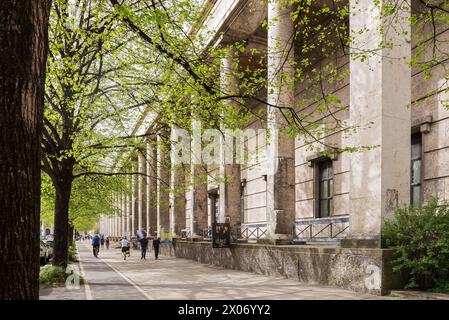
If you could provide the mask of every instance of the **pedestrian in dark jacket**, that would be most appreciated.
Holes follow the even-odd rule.
[[[159,250],[160,242],[160,238],[156,238],[158,239],[153,240],[153,245],[155,257],[156,261],[158,258]]]
[[[146,259],[146,254],[149,240],[145,237],[141,239],[140,238],[141,252],[141,259],[147,260]]]

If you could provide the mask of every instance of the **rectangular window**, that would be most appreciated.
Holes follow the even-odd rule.
[[[333,172],[332,163],[331,159],[326,161],[323,161],[318,164],[318,171],[319,169],[318,178],[319,187],[318,190],[319,194],[318,211],[318,218],[328,217],[332,215],[333,209]]]
[[[422,198],[421,200],[422,186],[422,137],[421,133],[416,133],[412,135],[411,142],[411,178],[410,187],[411,185],[410,193],[411,205],[417,205],[421,204]]]
[[[244,198],[244,193],[245,192],[241,191],[240,202],[240,223],[244,223],[245,222],[244,215],[244,203],[245,205]]]
[[[219,202],[219,195],[218,188],[211,190],[208,192],[208,196],[210,200],[210,209],[211,219],[211,223],[219,222],[220,221]]]

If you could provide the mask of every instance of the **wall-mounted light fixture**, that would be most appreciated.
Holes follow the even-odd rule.
[[[267,174],[263,174],[262,177],[264,181],[267,181]]]
[[[247,179],[242,179],[240,183],[241,188],[245,188],[245,187],[247,183]]]

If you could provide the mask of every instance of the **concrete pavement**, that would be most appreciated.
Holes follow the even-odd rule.
[[[99,259],[94,258],[88,241],[77,243],[80,260],[80,265],[87,283],[78,289],[69,290],[65,288],[41,289],[41,299],[91,299],[95,300],[124,299],[134,300],[147,299],[177,299],[181,300],[210,299],[326,299],[392,299],[388,297],[380,297],[357,293],[343,289],[314,285],[306,285],[294,280],[281,278],[269,277],[252,273],[226,269],[202,264],[189,260],[161,256],[155,261],[151,251],[147,253],[147,260],[140,260],[140,251],[131,250],[131,257],[124,261],[120,250],[112,247],[108,250],[101,250]]]

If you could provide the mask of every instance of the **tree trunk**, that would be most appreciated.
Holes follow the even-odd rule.
[[[0,180],[0,237],[0,300],[11,299],[39,299],[39,248],[40,174],[40,142],[47,50],[47,35],[50,0],[1,0],[0,5]]]
[[[74,231],[73,225],[70,222],[68,228],[68,245],[69,247],[73,245]]]
[[[72,179],[67,178],[65,179],[59,179],[59,183],[55,187],[56,191],[55,206],[55,216],[54,239],[54,257],[53,264],[59,266],[66,267],[68,259],[69,227],[69,206],[72,184]]]

